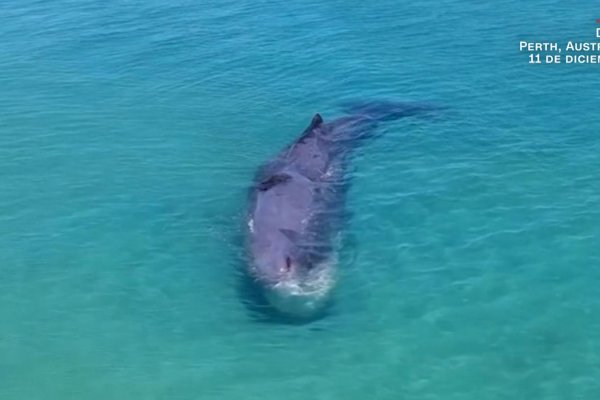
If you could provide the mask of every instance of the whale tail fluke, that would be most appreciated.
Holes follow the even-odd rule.
[[[442,108],[428,103],[416,102],[401,102],[381,100],[379,101],[370,101],[364,102],[356,101],[348,101],[341,104],[342,110],[347,113],[353,116],[367,118],[376,121],[388,121],[395,120],[407,117],[418,116],[433,115],[442,110]]]
[[[341,143],[350,141],[358,143],[362,143],[366,140],[379,137],[381,133],[377,128],[379,124],[383,122],[396,120],[408,117],[435,117],[444,108],[427,103],[419,102],[403,102],[380,100],[378,101],[348,101],[341,104],[342,110],[348,115],[333,121],[330,125],[329,137]]]

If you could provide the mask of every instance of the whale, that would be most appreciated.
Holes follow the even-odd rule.
[[[346,198],[349,181],[348,173],[353,154],[365,143],[378,136],[378,125],[384,122],[431,112],[433,108],[427,104],[386,101],[350,102],[343,105],[344,115],[326,122],[319,112],[313,116],[309,124],[299,136],[274,156],[259,166],[248,192],[247,211],[245,217],[245,240],[247,272],[274,310],[289,316],[310,317],[318,313],[330,300],[335,281],[340,243],[346,212]]]

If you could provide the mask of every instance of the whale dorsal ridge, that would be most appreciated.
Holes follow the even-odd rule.
[[[323,123],[323,119],[319,113],[316,113],[313,117],[309,126],[307,129],[307,131],[311,131],[316,128],[317,128]]]
[[[265,180],[259,183],[257,187],[259,191],[266,191],[277,185],[287,182],[291,177],[290,175],[283,173],[279,174],[276,174],[271,176]]]

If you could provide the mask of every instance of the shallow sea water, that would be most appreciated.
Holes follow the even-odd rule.
[[[0,398],[4,400],[103,399],[600,399],[600,245],[600,153],[599,74],[597,65],[527,65],[527,55],[518,52],[518,40],[593,40],[595,2],[553,1],[514,2],[398,1],[158,1],[24,0],[0,3]],[[428,101],[448,108],[438,118],[404,120],[383,125],[381,138],[361,148],[353,163],[347,222],[332,306],[322,318],[302,324],[266,317],[250,303],[240,275],[242,219],[246,189],[257,166],[299,135],[316,111],[328,119],[338,116],[342,99],[384,99]]]

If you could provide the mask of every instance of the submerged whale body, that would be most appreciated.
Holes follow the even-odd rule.
[[[319,114],[315,115],[300,137],[259,168],[249,194],[246,238],[248,254],[248,270],[273,307],[287,315],[310,316],[318,312],[327,301],[334,279],[337,239],[342,226],[346,185],[345,173],[353,151],[365,140],[375,136],[377,124],[382,121],[397,119],[430,111],[430,107],[424,105],[389,102],[352,103],[346,106],[349,115],[327,122]]]

